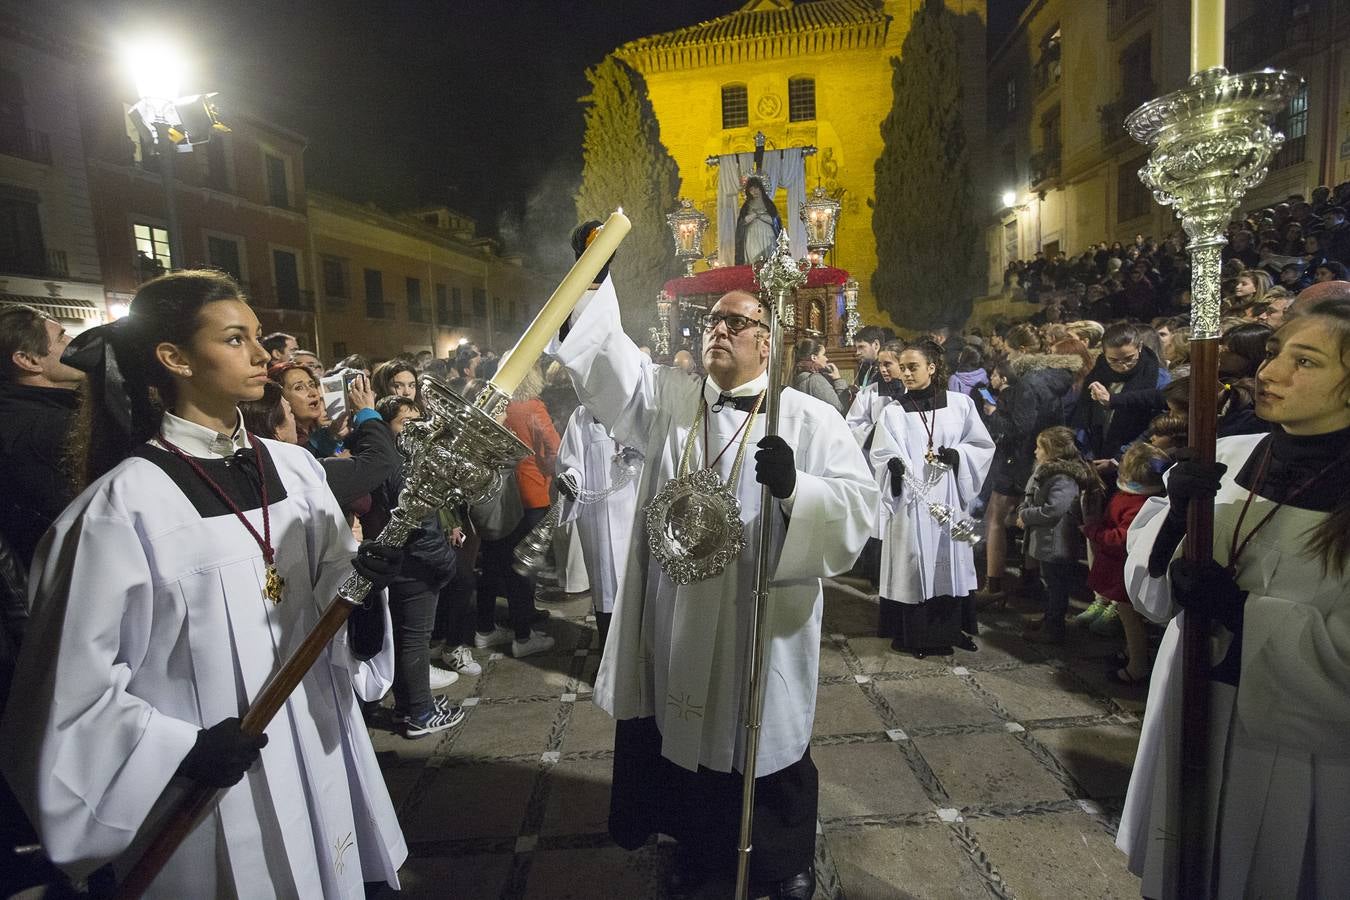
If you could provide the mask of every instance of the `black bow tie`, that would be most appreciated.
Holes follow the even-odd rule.
[[[760,395],[751,395],[734,397],[723,392],[710,408],[713,413],[718,413],[727,407],[732,407],[739,411],[748,413],[754,410]]]

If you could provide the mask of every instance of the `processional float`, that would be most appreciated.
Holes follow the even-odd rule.
[[[388,523],[374,540],[378,545],[403,547],[412,531],[437,510],[450,503],[483,503],[499,493],[503,473],[534,452],[501,424],[511,396],[631,228],[630,221],[617,211],[603,224],[601,232],[581,256],[511,351],[504,357],[494,378],[473,398],[462,397],[433,376],[423,375],[419,380],[420,394],[426,407],[426,419],[408,424],[403,437],[405,486]],[[266,683],[241,720],[241,731],[253,735],[261,734],[346,621],[353,609],[364,604],[372,584],[355,572],[342,585],[304,641]],[[136,863],[115,888],[116,900],[133,900],[142,896],[182,842],[210,811],[223,791],[195,783],[172,805]]]
[[[1192,290],[1189,444],[1200,462],[1214,463],[1216,433],[1221,255],[1226,227],[1243,196],[1266,177],[1268,164],[1285,137],[1270,126],[1303,81],[1290,71],[1264,70],[1232,76],[1223,66],[1224,0],[1192,0],[1191,78],[1187,87],[1144,104],[1126,118],[1125,129],[1137,141],[1153,148],[1149,161],[1138,174],[1160,204],[1173,206],[1190,240]],[[1202,898],[1209,889],[1208,826],[1209,687],[1211,620],[1197,609],[1187,608],[1181,627],[1183,715],[1181,742],[1181,780],[1177,811],[1180,824],[1176,880],[1166,897]],[[1196,563],[1212,559],[1214,502],[1196,500],[1190,505],[1184,548],[1185,558]]]

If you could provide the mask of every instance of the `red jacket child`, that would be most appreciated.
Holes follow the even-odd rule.
[[[1109,600],[1119,603],[1128,603],[1123,572],[1126,555],[1126,538],[1130,525],[1151,494],[1131,492],[1127,489],[1120,489],[1111,497],[1102,516],[1084,525],[1082,529],[1092,548],[1093,556],[1087,584],[1094,592]]]

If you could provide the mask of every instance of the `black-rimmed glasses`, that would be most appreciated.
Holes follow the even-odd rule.
[[[701,317],[700,322],[706,333],[715,330],[718,324],[725,324],[730,334],[737,334],[752,326],[766,328],[770,327],[761,320],[737,314],[710,313]]]

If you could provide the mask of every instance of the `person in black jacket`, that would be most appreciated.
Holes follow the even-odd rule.
[[[1153,417],[1164,410],[1157,392],[1170,381],[1170,375],[1152,351],[1142,345],[1139,338],[1141,326],[1123,321],[1107,328],[1102,339],[1102,355],[1086,377],[1071,423],[1077,433],[1081,445],[1100,473],[1115,469],[1115,459],[1125,447],[1144,433]]]
[[[1023,491],[1035,465],[1036,437],[1047,428],[1064,424],[1076,374],[1083,361],[1075,354],[1043,354],[1039,335],[1030,325],[1018,325],[1005,338],[1009,351],[1008,363],[1013,377],[1012,383],[999,394],[997,408],[990,416],[990,431],[996,441],[995,459],[991,468],[992,491],[985,515],[986,531],[986,585],[976,593],[976,604],[985,605],[1003,601],[1006,597],[1003,583],[1006,571],[1007,533],[1009,521],[1021,500]]]
[[[458,679],[457,673],[432,665],[429,645],[441,589],[455,576],[456,558],[437,514],[433,514],[408,538],[402,571],[389,585],[389,602],[395,640],[394,719],[409,740],[448,729],[463,720],[463,710],[433,700],[432,691],[442,689]],[[372,497],[372,511],[361,519],[364,533],[374,536],[384,527],[405,483],[401,472],[394,473]],[[411,399],[391,396],[380,400],[377,411],[395,434],[400,434],[407,422],[421,418],[421,410]]]
[[[0,492],[0,532],[7,539],[25,570],[31,563],[36,546],[50,524],[72,498],[72,484],[63,467],[67,441],[79,402],[79,389],[85,380],[82,372],[60,361],[70,337],[58,322],[35,308],[17,305],[0,311],[0,470],[5,476],[4,490]]]

